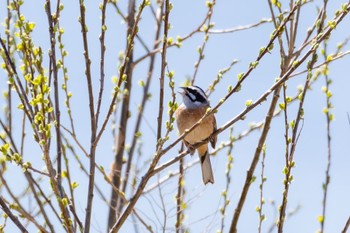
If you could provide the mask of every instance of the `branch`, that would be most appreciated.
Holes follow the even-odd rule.
[[[105,45],[105,34],[107,29],[106,22],[106,7],[108,0],[103,0],[102,7],[101,12],[102,10],[101,21],[101,34],[99,40],[100,38],[100,89],[98,99],[96,114],[95,119],[96,117],[96,124],[98,124],[98,119],[99,117],[102,100],[102,98],[104,87],[105,72],[104,71],[105,65],[104,67],[105,55],[106,48]]]
[[[95,156],[97,143],[96,142],[96,135],[97,131],[96,126],[96,119],[94,105],[94,100],[92,83],[91,70],[90,65],[91,67],[91,59],[90,61],[88,42],[87,33],[88,29],[85,20],[85,12],[86,8],[83,0],[79,0],[80,12],[80,16],[79,20],[81,25],[81,29],[84,49],[85,67],[85,71],[88,90],[90,117],[91,136],[90,143],[91,143],[89,155],[90,159],[89,180],[88,187],[86,208],[84,230],[85,233],[89,233],[91,225],[91,217],[93,201],[95,180]]]
[[[209,10],[207,14],[207,20],[208,22],[205,28],[204,33],[205,33],[203,42],[202,43],[201,47],[198,48],[198,51],[199,55],[198,60],[195,64],[195,68],[194,73],[192,77],[191,83],[192,85],[196,82],[195,81],[201,62],[204,58],[204,52],[207,42],[209,38],[209,29],[212,27],[211,20],[213,12],[213,9],[216,3],[216,0],[213,0],[211,3],[207,4]]]
[[[157,150],[161,148],[160,140],[162,136],[161,134],[162,132],[162,126],[163,120],[162,122],[163,117],[164,91],[164,86],[165,68],[167,64],[166,57],[168,39],[168,35],[169,23],[168,21],[170,12],[169,4],[169,0],[165,0],[165,10],[164,19],[163,44],[162,48],[161,65],[161,73],[159,81],[160,82],[160,86],[158,114],[157,120],[158,124],[157,131],[157,143],[156,148]]]
[[[348,229],[350,225],[350,216],[347,220],[347,221],[342,231],[342,233],[347,233]]]
[[[183,231],[182,227],[183,223],[184,215],[183,211],[184,211],[182,207],[184,202],[184,192],[185,194],[184,185],[184,162],[183,158],[182,158],[179,163],[179,171],[178,184],[176,199],[176,221],[175,225],[176,233],[179,233]],[[180,150],[180,152],[183,148],[183,143]],[[157,182],[160,183],[161,181]]]
[[[6,215],[10,217],[10,218],[21,231],[21,232],[28,233],[27,229],[24,227],[18,219],[19,218],[15,216],[7,206],[1,195],[0,198],[0,204],[2,209],[6,214]]]
[[[270,18],[266,19],[261,19],[259,22],[252,24],[242,26],[238,26],[233,28],[223,29],[211,29],[207,32],[210,34],[221,34],[232,33],[245,30],[254,28],[259,26],[263,24],[272,22],[272,19]]]

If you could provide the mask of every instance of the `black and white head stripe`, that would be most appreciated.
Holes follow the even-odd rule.
[[[208,101],[205,92],[200,87],[196,86],[189,86],[184,88],[186,92],[186,96],[193,102],[208,103]]]

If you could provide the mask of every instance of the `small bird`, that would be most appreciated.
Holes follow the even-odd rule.
[[[180,134],[184,133],[186,129],[190,129],[196,122],[204,116],[208,108],[210,108],[210,104],[206,95],[204,91],[200,87],[196,86],[190,86],[186,87],[181,87],[184,91],[179,93],[181,94],[183,99],[183,103],[179,106],[175,113],[176,117],[177,126]],[[217,128],[216,121],[214,114],[212,113],[201,122],[194,130],[189,133],[184,137],[183,141],[186,147],[190,149],[192,156],[195,150],[191,148],[193,144],[203,141],[209,137],[212,148],[214,148],[217,140],[216,136],[211,136],[216,129]],[[208,143],[202,145],[197,148],[198,154],[200,158],[202,172],[202,176],[204,184],[210,183],[214,183],[214,178],[211,164],[210,160],[210,156],[208,152]]]

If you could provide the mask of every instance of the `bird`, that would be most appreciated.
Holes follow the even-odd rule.
[[[189,129],[205,115],[210,105],[208,98],[204,91],[200,87],[196,86],[189,86],[180,88],[184,91],[178,93],[182,95],[183,102],[177,109],[175,113],[176,121],[177,125],[180,135],[184,133],[188,129]],[[190,154],[193,155],[195,151],[193,147],[194,144],[202,141],[208,138],[212,147],[215,148],[217,136],[212,136],[212,134],[217,128],[216,119],[213,112],[211,113],[193,130],[184,137],[183,140],[184,145],[190,150]],[[214,177],[210,160],[210,156],[208,152],[208,142],[196,148],[200,159],[202,174],[203,183],[206,185],[208,183],[214,183]]]

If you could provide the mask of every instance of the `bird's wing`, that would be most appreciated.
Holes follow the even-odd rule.
[[[217,135],[213,136],[210,136],[210,141],[212,148],[215,148],[217,140]],[[215,116],[213,114],[213,132],[217,130],[217,125]]]

